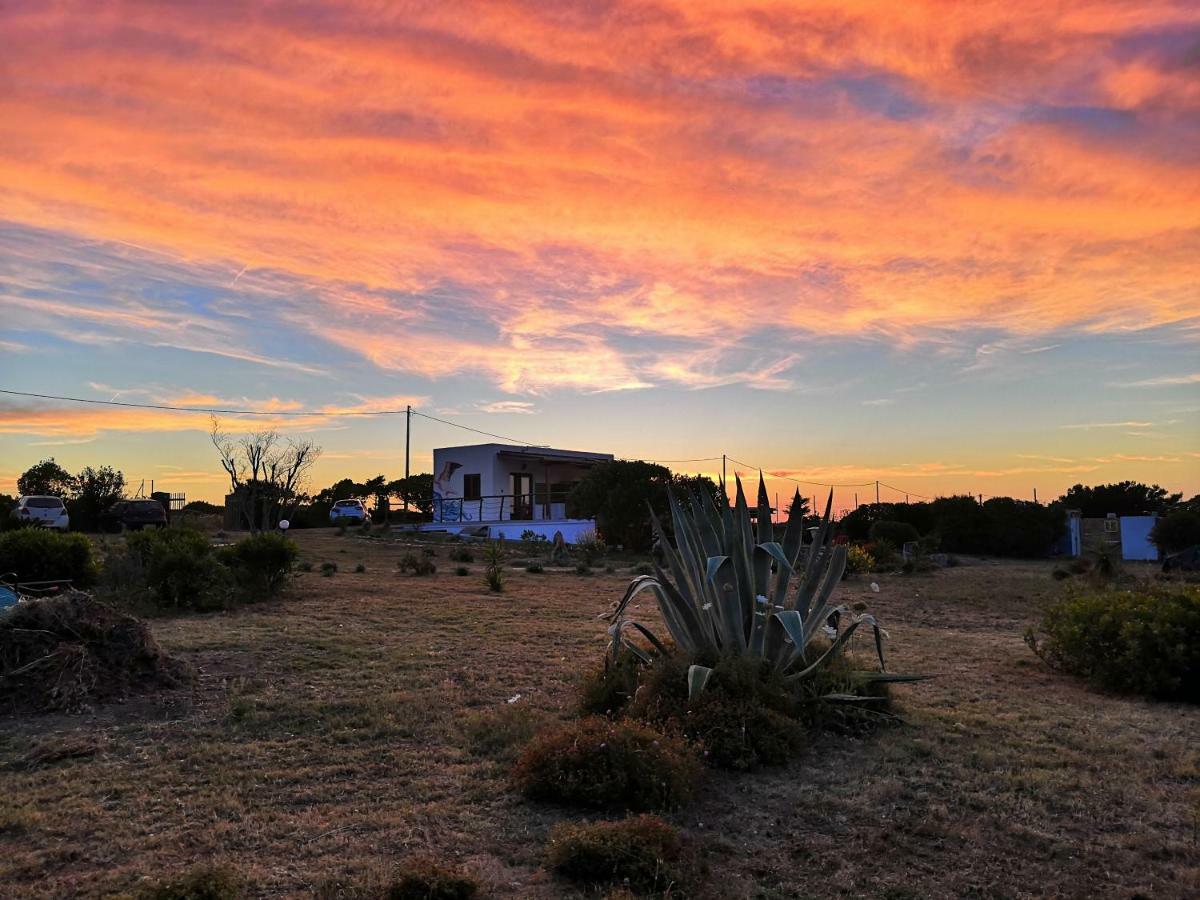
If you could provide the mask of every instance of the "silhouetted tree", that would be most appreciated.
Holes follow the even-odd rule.
[[[72,528],[91,531],[99,528],[101,514],[113,504],[124,496],[126,484],[123,473],[108,466],[95,467],[84,467],[74,479],[74,497],[68,504]]]
[[[1147,515],[1163,515],[1175,507],[1182,498],[1182,494],[1171,494],[1165,489],[1157,485],[1151,485],[1130,481],[1094,486],[1074,485],[1058,501],[1067,509],[1078,509],[1084,517],[1104,517],[1111,513],[1120,516]]]
[[[75,481],[74,477],[51,457],[32,466],[19,477],[17,484],[19,493],[23,496],[32,495],[43,495],[67,498],[73,492]]]
[[[321,453],[321,448],[310,440],[282,440],[276,431],[260,431],[234,440],[220,430],[219,422],[214,418],[212,423],[211,440],[219,455],[222,467],[230,478],[231,492],[239,508],[240,515],[250,531],[263,531],[275,528],[285,509],[292,508],[299,502],[303,483],[310,469]]]

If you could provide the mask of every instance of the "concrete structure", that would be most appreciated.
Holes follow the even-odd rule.
[[[421,526],[422,530],[460,532],[492,538],[518,539],[524,531],[531,531],[550,539],[560,530],[566,541],[572,543],[582,534],[595,528],[594,520],[569,517],[566,500],[573,486],[594,466],[614,460],[612,454],[491,443],[434,449],[434,472],[433,521]]]
[[[1082,517],[1078,511],[1072,510],[1068,512],[1068,531],[1062,547],[1067,556],[1078,557],[1086,550],[1104,546],[1117,550],[1124,561],[1156,561],[1159,557],[1158,550],[1148,537],[1157,520],[1154,515],[1130,516]]]

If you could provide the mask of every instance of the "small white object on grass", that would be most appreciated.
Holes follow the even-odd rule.
[[[513,704],[520,700],[523,694],[517,693],[512,697],[507,700],[507,704]]]
[[[879,584],[875,582],[871,582],[870,587],[871,591],[877,594],[880,590]]]

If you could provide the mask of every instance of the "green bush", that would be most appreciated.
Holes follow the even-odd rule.
[[[847,733],[862,733],[889,717],[887,685],[874,684],[857,673],[844,655],[833,658],[817,674],[791,687],[769,664],[745,656],[698,660],[714,670],[704,690],[694,699],[688,697],[687,672],[694,659],[678,653],[653,656],[651,665],[644,665],[629,651],[583,679],[578,691],[580,712],[639,720],[672,733],[681,734],[700,751],[708,766],[742,771],[786,763],[805,742],[808,730],[818,728]],[[873,697],[873,701],[842,704],[825,700],[827,694]]]
[[[425,577],[436,573],[436,565],[430,556],[424,554],[418,556],[408,552],[396,563],[401,572],[409,572],[418,577]]]
[[[579,554],[585,566],[591,566],[607,552],[607,545],[603,538],[594,530],[588,530],[579,535],[574,545],[575,552]]]
[[[470,576],[470,569],[465,566],[457,566],[454,570],[454,574],[457,576]]]
[[[871,572],[876,564],[874,557],[863,547],[852,545],[847,550],[846,574],[857,574]]]
[[[575,573],[580,576],[591,576],[593,573],[592,569],[584,562],[579,562],[575,568]]]
[[[221,551],[220,558],[232,571],[237,586],[250,598],[274,596],[286,583],[298,558],[299,550],[295,543],[281,534],[264,532],[243,539]]]
[[[654,567],[650,563],[640,562],[631,567],[630,572],[635,575],[654,575],[655,573]]]
[[[869,530],[869,537],[872,542],[885,541],[897,547],[903,547],[904,543],[920,541],[920,535],[916,527],[906,522],[883,520],[872,523]]]
[[[1162,584],[1135,590],[1091,589],[1072,593],[1049,609],[1041,626],[1045,636],[1041,641],[1032,629],[1025,634],[1028,644],[1050,665],[1085,678],[1104,689],[1200,703],[1200,590],[1200,586]]]
[[[599,717],[589,717],[539,733],[523,751],[514,768],[514,780],[528,797],[593,808],[641,811],[674,808],[690,799],[702,769],[683,741],[630,721],[615,722]]]
[[[140,889],[135,894],[136,900],[238,900],[245,895],[243,880],[233,869],[223,866],[200,865],[175,878],[158,882]]]
[[[466,874],[450,868],[429,857],[417,857],[400,864],[392,875],[390,882],[381,893],[382,900],[469,900],[478,894],[478,883]]]
[[[116,598],[125,595],[127,601],[142,598],[157,610],[208,610],[225,606],[229,598],[230,577],[228,569],[220,563],[207,537],[201,532],[180,528],[144,529],[126,534],[124,552],[115,552],[106,561],[104,575],[105,590]]]
[[[34,581],[70,579],[76,587],[85,587],[96,581],[97,567],[90,540],[82,534],[66,534],[42,528],[26,527],[0,534],[0,574],[15,573],[20,581]]]
[[[451,549],[448,554],[449,561],[465,563],[471,563],[475,561],[474,555],[468,548],[464,547],[456,549]]]
[[[322,576],[327,577],[331,577],[338,572],[338,566],[336,562],[328,561],[322,563],[320,569]]]
[[[1151,531],[1150,539],[1163,554],[1175,553],[1200,543],[1200,511],[1189,509],[1179,509],[1158,520]]]
[[[539,562],[533,561],[535,562],[530,562],[525,565],[525,572],[532,574],[540,574],[544,572],[544,566]]]
[[[675,867],[680,854],[680,843],[676,830],[657,816],[640,815],[623,820],[585,824],[561,823],[551,831],[547,854],[551,868],[563,877],[583,885],[624,885],[641,893],[677,891],[680,879]]]

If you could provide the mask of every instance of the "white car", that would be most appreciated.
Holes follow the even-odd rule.
[[[50,528],[66,531],[69,526],[69,517],[62,498],[52,496],[35,496],[21,496],[11,513],[12,517],[24,523],[31,523]]]
[[[348,524],[353,522],[362,523],[370,521],[369,514],[363,501],[358,499],[337,500],[331,509],[329,514],[330,522],[334,524]]]

